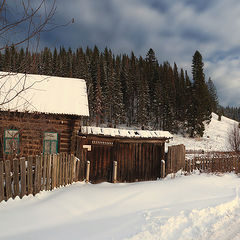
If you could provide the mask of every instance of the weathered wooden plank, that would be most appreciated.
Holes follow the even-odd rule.
[[[35,162],[34,177],[34,194],[36,194],[40,191],[41,187],[40,177],[41,175],[41,158],[40,156],[36,156],[35,158]]]
[[[0,202],[4,200],[5,199],[4,188],[4,168],[3,161],[0,161]]]
[[[42,189],[43,183],[43,167],[44,163],[43,154],[41,154],[39,155],[40,161],[40,166],[39,181],[39,191],[44,190]]]
[[[51,167],[52,163],[51,165],[52,160],[51,155],[46,155],[46,190],[50,190],[52,188],[50,187],[51,181]]]
[[[63,156],[61,153],[59,156],[59,186],[63,186]]]
[[[27,166],[27,179],[28,191],[28,195],[31,194],[33,194],[33,157],[31,156],[28,157]]]
[[[73,162],[72,155],[69,155],[70,166],[69,171],[69,184],[72,184],[73,180],[73,165],[74,167]]]
[[[7,200],[12,197],[12,190],[11,179],[10,160],[6,160],[5,163],[5,176],[6,192],[6,200]]]
[[[75,160],[76,164],[75,173],[75,180],[76,182],[80,180],[80,159],[77,160],[76,158],[76,162]]]
[[[59,159],[59,154],[56,154],[56,181],[55,185],[57,185],[54,187],[58,188],[60,186],[59,183],[59,173],[60,171],[59,166],[60,168]]]
[[[24,198],[22,197],[26,195],[26,162],[24,157],[23,157],[21,158],[20,159],[20,168],[21,184],[21,189],[20,198]]]
[[[41,156],[42,160],[42,164],[43,168],[42,171],[42,175],[41,190],[47,189],[46,188],[46,181],[47,165],[47,155],[43,155]]]
[[[77,158],[73,155],[73,181],[75,182],[79,181],[77,179],[77,173],[78,175],[76,167],[77,162]]]
[[[132,161],[130,153],[130,144],[126,144],[125,153],[125,157],[127,161],[128,167],[128,172],[127,176],[128,174],[128,180],[126,181],[131,182],[132,176],[132,169],[133,171]]]
[[[68,183],[69,171],[69,165],[68,156],[69,155],[65,154],[65,185],[69,184]]]
[[[64,187],[66,184],[66,155],[64,154],[62,154],[62,166],[63,164],[62,169],[63,167],[62,172],[62,180],[63,178],[62,183]]]
[[[128,147],[128,159],[130,167],[129,181],[131,182],[135,181],[133,180],[134,168],[134,163],[132,157],[132,144],[129,144]]]
[[[156,159],[156,145],[154,142],[153,146],[152,159],[153,159],[152,164],[152,174],[154,179],[156,179],[157,178],[155,165]]]
[[[52,176],[51,180],[52,178],[51,185],[51,189],[52,191],[55,187],[56,189],[56,179],[57,175],[56,177],[57,169],[57,156],[58,155],[54,154],[52,156]]]
[[[14,197],[19,196],[19,160],[17,159],[13,159],[13,191],[14,189],[13,194],[13,198],[16,198]]]

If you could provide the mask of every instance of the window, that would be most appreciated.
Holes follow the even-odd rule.
[[[8,154],[13,153],[19,153],[19,130],[9,129],[4,131],[4,152]]]
[[[44,153],[53,154],[58,152],[58,133],[52,132],[45,132],[44,135],[43,147],[43,151]]]

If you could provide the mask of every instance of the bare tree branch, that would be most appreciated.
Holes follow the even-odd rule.
[[[236,125],[235,123],[228,133],[228,139],[229,145],[232,151],[238,152],[239,154],[240,150],[240,131],[239,124],[236,123]]]

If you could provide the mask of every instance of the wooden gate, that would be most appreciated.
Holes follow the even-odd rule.
[[[120,182],[131,182],[138,181],[155,180],[160,177],[161,169],[161,161],[164,155],[163,150],[164,143],[150,143],[135,141],[128,142],[116,141],[114,144],[115,161],[116,160],[118,164],[117,179]]]
[[[164,158],[164,141],[156,141],[136,139],[122,139],[91,136],[86,137],[79,137],[78,143],[80,153],[84,147],[88,147],[92,149],[87,152],[86,158],[90,163],[90,181],[94,183],[103,182],[105,181],[112,182],[113,168],[113,162],[117,160],[117,182],[131,182],[138,181],[155,180],[161,176],[161,162]]]
[[[166,170],[167,174],[171,173],[175,173],[181,169],[184,169],[185,165],[185,147],[182,143],[181,145],[169,146],[168,149],[167,157]]]

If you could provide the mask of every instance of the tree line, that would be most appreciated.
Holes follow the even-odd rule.
[[[240,107],[232,107],[229,106],[225,107],[221,107],[220,110],[221,108],[221,113],[225,116],[229,118],[233,119],[239,122],[240,122]]]
[[[121,124],[128,126],[135,126],[144,129],[158,129],[167,130],[176,133],[178,132],[192,136],[202,136],[204,129],[203,121],[210,121],[212,111],[216,111],[218,106],[218,101],[216,89],[213,82],[210,77],[206,82],[203,68],[204,64],[200,52],[196,51],[193,57],[192,64],[192,77],[182,68],[179,69],[175,62],[173,66],[167,61],[159,64],[153,49],[149,49],[145,57],[137,57],[133,52],[129,55],[124,54],[115,56],[110,49],[106,48],[101,53],[96,46],[92,49],[88,47],[84,50],[81,48],[74,50],[61,47],[52,51],[47,47],[38,52],[31,52],[27,49],[18,49],[13,46],[5,47],[5,52],[0,53],[0,71],[17,72],[64,77],[82,78],[86,80],[88,92],[90,117],[89,124],[97,126],[102,125],[111,127],[115,127]]]

